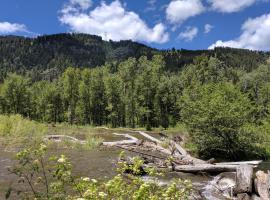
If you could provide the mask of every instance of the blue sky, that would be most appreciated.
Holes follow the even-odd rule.
[[[99,35],[106,39],[118,40],[125,39],[130,39],[141,42],[156,48],[168,49],[174,47],[178,49],[182,48],[187,49],[203,49],[212,48],[215,46],[225,46],[261,50],[270,50],[270,0],[109,0],[105,1],[95,0],[1,0],[0,5],[0,35],[21,35],[34,37],[38,35],[68,32],[80,32]]]

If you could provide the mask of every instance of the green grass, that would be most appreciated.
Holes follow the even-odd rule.
[[[87,125],[86,126],[76,125],[71,125],[66,123],[62,123],[52,124],[41,123],[24,118],[19,115],[0,115],[0,146],[8,148],[24,147],[25,146],[40,143],[45,135],[65,135],[72,136],[78,139],[87,141],[84,145],[77,143],[72,142],[68,140],[64,140],[60,143],[56,144],[58,148],[76,148],[80,149],[89,150],[96,148],[104,141],[112,141],[116,140],[121,139],[121,137],[117,138],[111,134],[115,132],[120,133],[127,133],[131,130],[140,130],[145,131],[145,128],[138,128],[134,129],[128,128],[113,128],[115,129],[104,127],[95,127]],[[180,124],[175,127],[172,127],[165,130],[162,128],[153,128],[150,132],[155,135],[161,132],[167,135],[171,138],[176,135],[180,135],[188,145],[185,145],[193,151],[194,149],[192,143],[190,143],[187,130],[183,125]],[[165,140],[164,145],[166,146],[168,145]]]
[[[75,137],[81,140],[86,140],[86,144],[82,145],[66,140],[62,141],[58,146],[63,148],[64,147],[75,148],[92,149],[98,147],[101,143],[103,141],[102,136],[111,132],[113,130],[102,129],[98,129],[94,127],[88,126],[78,126],[66,124],[58,124],[54,125],[43,123],[41,123],[24,118],[19,115],[0,115],[0,146],[7,148],[19,148],[36,144],[42,142],[44,136],[51,134],[67,135]]]
[[[44,135],[47,134],[48,129],[46,125],[31,120],[25,119],[19,115],[12,115],[8,116],[0,115],[0,142],[1,146],[8,147],[21,147],[22,144],[29,144],[29,143],[41,141]]]

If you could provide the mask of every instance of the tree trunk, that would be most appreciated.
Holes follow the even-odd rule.
[[[253,171],[253,167],[251,165],[247,165],[246,164],[238,166],[237,165],[236,181],[236,185],[235,192],[236,194],[247,193],[251,193],[252,191],[252,185]]]

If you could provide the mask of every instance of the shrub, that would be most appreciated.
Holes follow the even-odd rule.
[[[253,126],[253,115],[254,111],[251,102],[246,95],[241,93],[235,86],[229,83],[221,83],[217,84],[207,84],[199,87],[195,87],[191,90],[185,90],[182,99],[182,110],[181,114],[183,120],[189,128],[193,140],[197,146],[199,155],[206,157],[228,158],[234,160],[261,156],[261,150],[257,144],[260,144],[261,138]]]

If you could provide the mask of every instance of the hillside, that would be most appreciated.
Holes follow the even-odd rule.
[[[47,79],[51,80],[58,76],[69,66],[85,68],[91,68],[103,65],[107,62],[116,64],[121,61],[125,60],[130,57],[138,58],[142,56],[146,56],[150,58],[155,54],[162,54],[166,62],[166,68],[169,70],[179,70],[185,65],[193,62],[194,57],[204,54],[204,55],[216,57],[225,63],[227,66],[239,68],[249,71],[256,67],[259,63],[263,63],[269,57],[269,53],[238,49],[224,48],[217,48],[214,50],[203,50],[197,51],[183,50],[157,50],[136,42],[128,41],[122,41],[118,42],[110,41],[103,41],[101,37],[92,35],[82,34],[64,34],[46,35],[35,38],[28,38],[17,36],[0,36],[0,74],[1,80],[5,77],[8,72],[15,72],[23,74],[30,74],[34,80]]]

